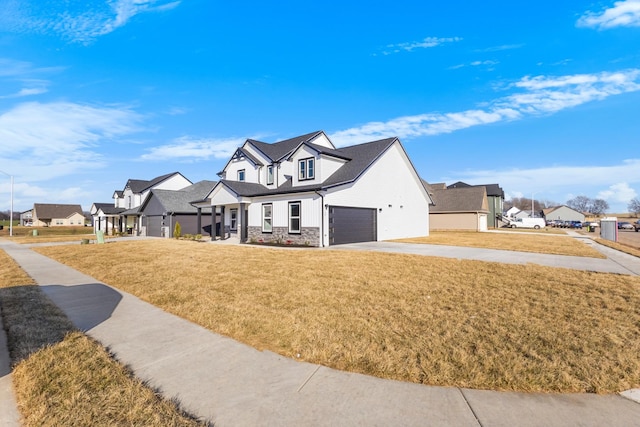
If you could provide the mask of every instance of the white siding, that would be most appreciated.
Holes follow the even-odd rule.
[[[337,187],[329,191],[325,198],[325,205],[373,208],[377,208],[377,240],[386,240],[398,238],[427,236],[429,232],[429,208],[426,193],[419,179],[399,143],[395,143],[353,184]],[[324,241],[328,245],[328,218],[325,214]]]
[[[302,146],[301,148],[296,151],[289,162],[291,163],[293,171],[293,186],[300,186],[318,184],[322,182],[318,168],[319,163],[316,151],[306,146]],[[314,179],[302,180],[300,182],[298,172],[299,170],[298,161],[307,158],[314,158]]]
[[[324,133],[323,133],[311,141],[311,143],[333,149],[335,149],[335,147],[332,142],[328,139]]]
[[[320,227],[321,219],[321,198],[318,194],[312,193],[304,193],[298,195],[294,194],[286,196],[277,196],[258,198],[254,198],[252,203],[249,207],[249,218],[248,225],[257,227],[262,225],[262,205],[270,202],[273,206],[273,227],[288,227],[288,202],[301,201],[301,227]]]
[[[237,204],[239,201],[237,195],[229,190],[225,185],[218,184],[212,192],[210,196],[211,198],[211,204],[215,206],[234,204]]]
[[[225,170],[226,174],[226,179],[232,181],[238,181],[238,170],[245,170],[245,182],[255,183],[259,183],[259,167],[253,165],[253,163],[245,159],[240,160],[232,160],[227,166]]]
[[[153,187],[153,189],[172,190],[180,190],[188,186],[192,185],[192,183],[180,174],[176,174],[165,180]]]
[[[346,160],[340,159],[334,158],[336,157],[321,156],[318,169],[321,181],[325,181],[332,175],[341,167],[346,163]]]

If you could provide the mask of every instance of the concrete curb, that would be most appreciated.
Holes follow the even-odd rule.
[[[20,426],[20,414],[18,410],[12,383],[11,366],[11,362],[7,345],[7,337],[3,325],[1,315],[0,317],[0,426],[7,427],[16,427]]]

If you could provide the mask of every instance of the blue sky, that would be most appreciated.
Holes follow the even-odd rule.
[[[205,179],[214,180],[233,150],[248,138],[271,142],[323,129],[338,147],[398,135],[420,175],[429,182],[500,183],[509,197],[528,197],[560,203],[579,195],[608,200],[612,212],[626,211],[628,201],[640,195],[640,0],[613,1],[461,2],[388,1],[354,2],[222,2],[214,0],[1,0],[0,17],[0,171],[14,176],[14,209],[22,212],[36,203],[80,203],[87,211],[93,202],[108,202],[129,178],[149,179],[177,170],[194,182]],[[0,173],[0,210],[9,210],[9,178]]]

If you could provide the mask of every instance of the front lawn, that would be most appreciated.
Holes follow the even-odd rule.
[[[259,348],[339,369],[423,384],[502,390],[610,393],[640,386],[640,278],[528,265],[514,265],[397,254],[305,249],[287,250],[258,247],[205,244],[157,239],[97,245],[43,247],[36,250],[166,310],[215,331]]]

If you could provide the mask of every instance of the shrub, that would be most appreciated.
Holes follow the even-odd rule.
[[[173,236],[174,238],[179,239],[181,236],[181,226],[179,222],[176,222],[174,228]]]

